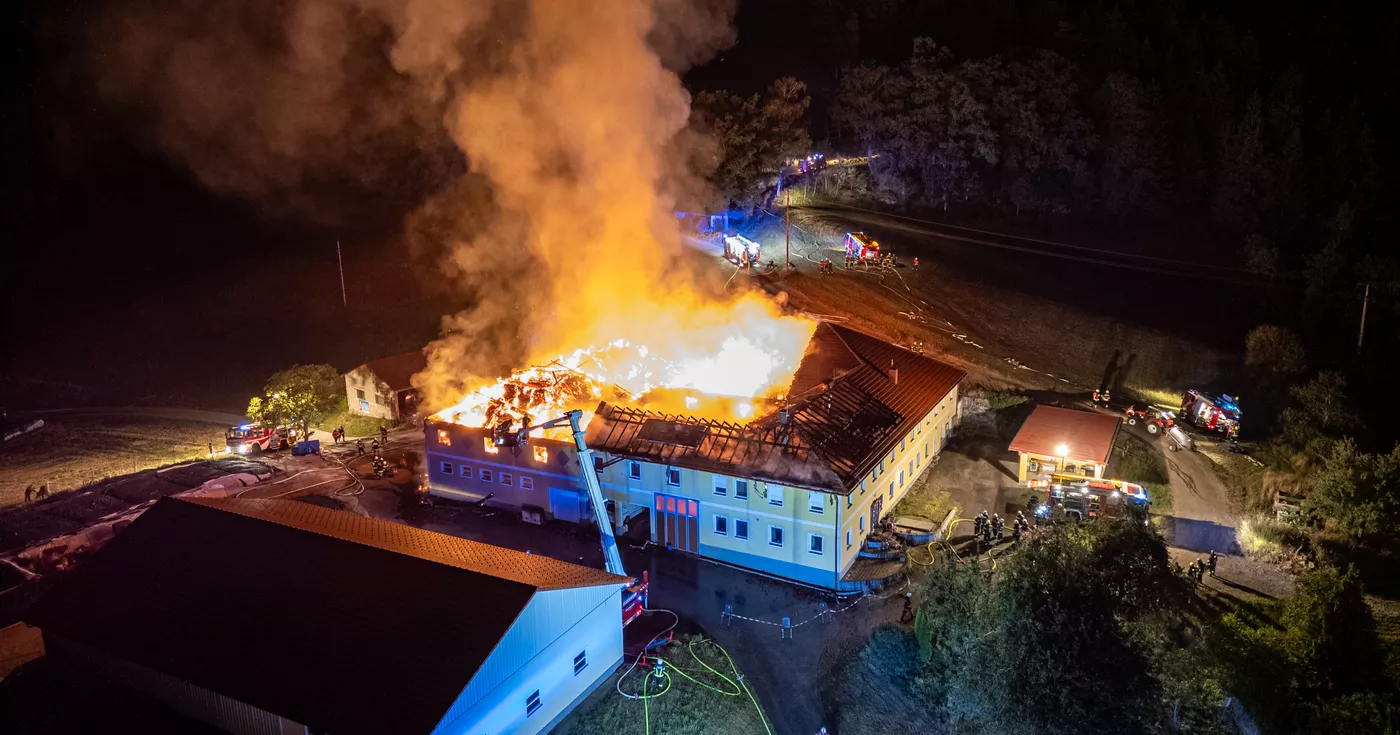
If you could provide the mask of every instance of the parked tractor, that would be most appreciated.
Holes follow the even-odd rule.
[[[1135,405],[1131,405],[1124,411],[1128,425],[1135,425],[1139,422],[1143,423],[1149,434],[1156,436],[1167,433],[1174,426],[1176,415],[1170,410],[1159,406],[1149,405],[1139,410]]]

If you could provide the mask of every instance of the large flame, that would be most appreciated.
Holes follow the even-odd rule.
[[[816,325],[811,320],[779,314],[775,306],[754,294],[730,303],[717,302],[692,310],[674,313],[664,308],[634,317],[635,333],[650,339],[619,338],[602,345],[584,347],[550,358],[479,386],[455,404],[435,414],[433,418],[471,426],[493,427],[505,421],[517,426],[548,420],[574,408],[590,414],[600,400],[642,404],[651,409],[742,422],[764,413],[763,404],[783,397]]]

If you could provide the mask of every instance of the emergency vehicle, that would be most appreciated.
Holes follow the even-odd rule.
[[[726,258],[739,265],[753,265],[758,262],[760,254],[760,244],[740,235],[730,235],[724,237],[724,253]]]
[[[798,159],[793,163],[799,173],[810,173],[821,170],[826,168],[827,164],[824,154],[818,153],[814,153],[803,159]]]
[[[1222,433],[1232,439],[1238,436],[1241,414],[1236,398],[1226,395],[1215,397],[1193,389],[1189,389],[1183,394],[1180,416],[1202,430]]]
[[[231,427],[226,430],[226,442],[229,453],[250,454],[288,447],[292,442],[292,432],[286,427],[269,427],[254,423]]]
[[[1043,501],[1038,496],[1034,514],[1041,518],[1048,518],[1054,513],[1080,520],[1123,517],[1131,510],[1146,510],[1148,504],[1146,492],[1141,485],[1117,479],[1102,479],[1076,474],[1063,473],[1053,475],[1049,480],[1032,480],[1028,484],[1032,489],[1046,492]]]
[[[880,246],[872,237],[862,232],[846,233],[844,243],[846,256],[863,262],[877,261],[880,254]]]

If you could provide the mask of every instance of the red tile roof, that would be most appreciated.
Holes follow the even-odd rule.
[[[1093,412],[1037,405],[1009,445],[1011,450],[1049,456],[1061,456],[1058,447],[1063,444],[1067,449],[1063,456],[1078,461],[1090,461],[1100,464],[1107,464],[1121,421],[1117,416]]]

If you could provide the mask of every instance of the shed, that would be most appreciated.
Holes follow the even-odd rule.
[[[378,418],[396,420],[416,414],[418,395],[412,384],[412,377],[426,368],[426,358],[421,350],[371,361],[357,367],[345,374],[347,405],[351,412]]]
[[[1057,473],[1079,474],[1100,478],[1109,459],[1121,422],[1120,418],[1109,414],[1038,405],[1034,409],[1011,442],[1010,449],[1019,455],[1018,482],[1025,483],[1034,476]]]
[[[607,678],[623,656],[620,592],[629,580],[603,571],[295,501],[162,498],[90,560],[63,578],[26,614],[26,621],[42,629],[48,653],[154,697],[187,715],[233,733],[536,733],[546,731]]]

